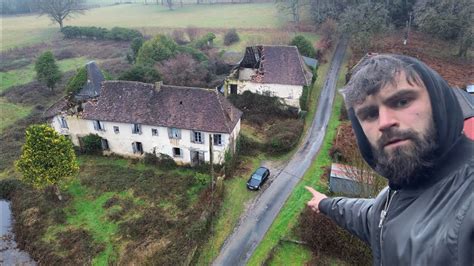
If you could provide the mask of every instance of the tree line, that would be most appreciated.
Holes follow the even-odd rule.
[[[392,28],[405,29],[405,42],[408,37],[410,30],[414,28],[418,30],[444,40],[456,42],[459,46],[458,55],[466,57],[468,49],[473,46],[474,38],[473,32],[474,22],[472,15],[474,11],[474,1],[470,0],[275,0],[280,11],[289,15],[294,23],[299,23],[302,10],[308,10],[313,24],[320,25],[328,21],[335,21],[341,31],[351,34],[359,49],[367,49],[368,43],[374,34],[380,33]]]

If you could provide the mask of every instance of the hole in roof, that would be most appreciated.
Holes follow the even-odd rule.
[[[182,101],[178,102],[181,104],[182,104]]]

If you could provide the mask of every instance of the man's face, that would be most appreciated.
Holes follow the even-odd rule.
[[[376,94],[368,96],[361,104],[354,106],[355,113],[367,138],[371,144],[376,164],[376,170],[386,177],[393,183],[402,186],[411,185],[417,182],[410,177],[429,165],[429,157],[436,148],[436,134],[432,117],[432,108],[427,89],[422,85],[408,83],[405,73],[401,72],[396,78],[394,84],[389,83],[379,90]]]

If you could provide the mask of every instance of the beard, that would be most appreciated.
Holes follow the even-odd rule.
[[[437,136],[433,121],[431,121],[427,129],[423,135],[412,130],[400,130],[391,128],[384,132],[378,141],[376,147],[372,147],[372,151],[375,159],[375,170],[380,174],[389,180],[390,187],[395,189],[406,188],[417,188],[429,180],[430,172],[434,165],[435,159],[435,152],[438,146]],[[385,150],[384,147],[393,139],[409,140],[409,143],[394,148],[390,150]]]

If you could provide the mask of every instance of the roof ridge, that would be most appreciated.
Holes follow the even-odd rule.
[[[224,122],[225,126],[229,133],[231,133],[230,126],[228,124],[228,120],[232,120],[232,119],[229,115],[225,109],[224,111],[223,105],[220,99],[218,93],[220,92],[215,91],[214,94],[219,104],[220,108],[223,112],[224,118]],[[227,119],[228,118],[230,119]]]
[[[208,91],[213,90],[209,88],[193,87],[184,86],[172,85],[163,84],[160,86],[165,87],[167,87],[179,89],[190,89],[201,90]]]

